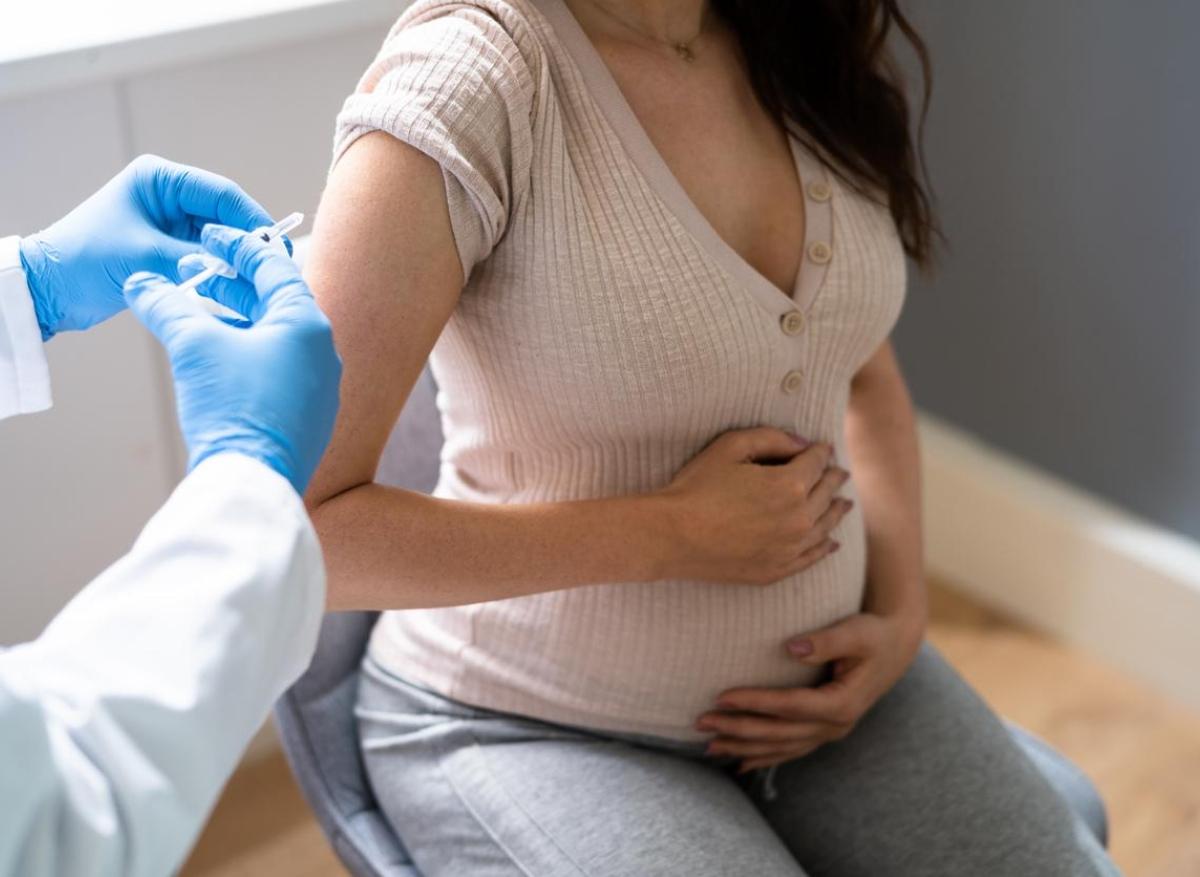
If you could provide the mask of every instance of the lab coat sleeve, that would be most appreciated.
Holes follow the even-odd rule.
[[[263,464],[228,452],[206,459],[188,476],[143,531],[129,554],[85,588],[35,641],[0,654],[0,875],[61,875],[162,877],[181,865],[228,776],[277,697],[309,664],[323,611],[325,576],[319,546],[301,501],[287,481]]]
[[[0,419],[19,414],[43,410],[51,406],[50,379],[41,336],[18,249],[18,237],[0,238]]]

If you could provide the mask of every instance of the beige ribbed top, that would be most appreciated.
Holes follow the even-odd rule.
[[[338,119],[335,156],[366,131],[383,130],[431,155],[443,167],[453,227],[468,283],[432,356],[446,441],[436,495],[484,503],[528,503],[628,494],[660,488],[716,435],[735,428],[770,425],[835,445],[846,464],[842,425],[852,375],[886,338],[902,308],[906,263],[888,210],[851,191],[793,138],[792,147],[806,196],[806,256],[790,297],[762,276],[716,234],[657,153],[597,52],[562,0],[420,0],[401,17]],[[384,667],[405,678],[465,702],[563,723],[697,740],[691,723],[729,686],[807,684],[814,674],[785,655],[784,639],[858,611],[864,586],[865,538],[857,506],[834,533],[844,548],[808,571],[766,588],[679,581],[591,586],[461,607],[385,613],[372,638],[370,652]]]

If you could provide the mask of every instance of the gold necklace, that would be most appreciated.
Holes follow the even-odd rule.
[[[687,62],[693,61],[696,56],[692,46],[703,32],[703,22],[695,35],[686,41],[680,41],[662,38],[646,31],[624,19],[598,0],[588,0],[591,4],[626,28],[633,31],[644,38],[672,49],[679,58]]]

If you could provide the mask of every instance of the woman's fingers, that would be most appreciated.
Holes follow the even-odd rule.
[[[834,499],[827,509],[818,519],[814,529],[827,536],[842,520],[854,505],[853,501],[846,498],[839,497]]]
[[[836,466],[830,466],[823,473],[810,490],[805,504],[809,511],[816,515],[821,515],[832,503],[837,493],[846,483],[849,479],[850,473],[846,470]]]
[[[703,715],[695,722],[697,730],[716,733],[725,737],[764,741],[788,741],[810,736],[821,731],[818,723],[799,723],[755,714],[710,712]]]
[[[880,661],[886,631],[879,617],[861,613],[829,626],[793,639],[786,644],[790,653],[805,664],[821,665],[834,661],[833,679],[819,686],[804,688],[744,688],[727,690],[716,699],[717,712],[704,713],[697,722],[697,729],[717,732],[718,736],[710,743],[710,754],[742,758],[741,772],[766,767],[805,755],[821,745],[847,736],[877,697],[872,691],[870,667]]]
[[[702,453],[710,452],[733,462],[751,463],[757,461],[791,459],[801,452],[805,445],[798,439],[781,430],[770,427],[759,427],[726,432],[714,439]]]
[[[716,705],[720,710],[750,712],[781,718],[793,722],[821,722],[841,726],[851,724],[857,720],[858,712],[855,694],[852,688],[834,681],[817,687],[781,689],[734,689],[721,694]]]
[[[833,625],[794,638],[785,643],[789,653],[798,660],[806,664],[819,665],[843,658],[864,658],[877,651],[880,629],[874,617],[859,613]]]
[[[795,560],[786,572],[787,575],[795,574],[814,565],[840,548],[840,543],[826,537],[822,542],[803,551]]]
[[[776,756],[805,747],[815,748],[828,738],[821,735],[815,735],[810,737],[796,738],[786,741],[750,740],[733,737],[718,737],[711,741],[706,751],[706,755],[717,757],[758,758]]]
[[[794,456],[786,463],[777,467],[777,476],[796,485],[799,493],[804,496],[810,494],[813,488],[820,483],[823,477],[829,470],[833,452],[832,446],[826,443],[820,443],[809,446]]]
[[[832,530],[838,525],[853,506],[853,501],[843,498],[835,498],[824,512],[820,514],[812,528],[807,531],[797,545],[798,553],[802,555],[828,541]]]
[[[788,574],[801,571],[813,565],[840,547],[836,542],[830,544],[830,533],[842,520],[853,505],[849,499],[835,497],[835,493],[844,485],[849,476],[846,470],[833,467],[827,469],[804,499],[796,513],[800,528],[795,546],[797,555]]]

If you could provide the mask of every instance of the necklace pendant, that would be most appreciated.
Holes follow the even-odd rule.
[[[684,43],[675,43],[673,48],[678,56],[683,60],[689,62],[694,61],[695,55],[690,46]]]

